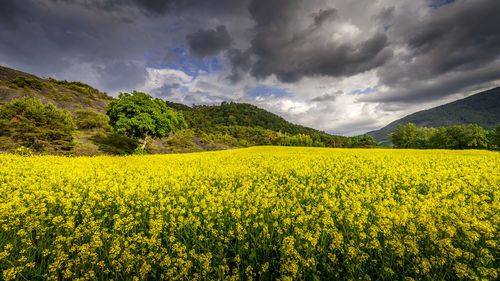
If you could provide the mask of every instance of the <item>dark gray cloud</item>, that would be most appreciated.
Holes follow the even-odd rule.
[[[500,28],[497,18],[500,13],[500,1],[493,0],[421,1],[403,0],[365,1],[335,0],[69,0],[0,0],[0,63],[44,77],[51,76],[59,79],[80,80],[113,94],[120,90],[148,89],[155,95],[198,104],[241,98],[247,90],[259,85],[286,89],[289,95],[280,99],[275,96],[259,100],[259,105],[281,112],[288,112],[286,118],[331,131],[338,131],[333,126],[349,130],[353,125],[362,126],[389,121],[385,116],[408,113],[424,104],[433,104],[494,85],[500,78]],[[169,68],[178,76],[150,74],[163,68]],[[354,95],[357,91],[368,87],[378,90]],[[345,94],[336,94],[336,90],[343,90]],[[217,57],[199,61],[210,56]]]
[[[19,15],[24,14],[27,12],[22,8],[25,6],[21,5],[20,1],[0,1],[0,24],[3,26],[7,27],[12,28],[15,26],[16,22],[16,17]]]
[[[487,66],[464,72],[455,72],[443,74],[436,78],[420,81],[415,81],[407,82],[412,86],[407,88],[394,88],[386,92],[373,96],[367,95],[358,99],[361,101],[405,104],[410,103],[419,104],[435,100],[446,97],[452,94],[460,93],[464,94],[471,91],[496,86],[491,82],[500,79],[500,62],[494,62]]]
[[[500,10],[500,1],[478,0],[476,1],[459,1],[432,11],[419,21],[408,24],[401,18],[397,20],[394,30],[390,35],[395,37],[406,47],[407,51],[394,58],[392,62],[379,69],[380,83],[392,89],[378,96],[370,98],[375,101],[393,102],[406,102],[410,103],[436,100],[465,89],[474,84],[489,82],[500,78],[493,63],[500,58],[500,24],[498,24],[498,14]]]
[[[339,77],[357,74],[383,65],[392,55],[392,51],[388,48],[388,37],[382,33],[378,33],[367,39],[358,43],[335,41],[330,40],[327,35],[321,36],[329,31],[321,30],[326,21],[333,20],[340,16],[335,8],[317,10],[311,19],[307,14],[300,13],[305,1],[275,0],[270,1],[264,0],[253,0],[249,7],[250,13],[256,22],[255,31],[256,35],[251,42],[251,52],[257,58],[252,69],[252,73],[255,77],[264,78],[274,74],[283,82],[294,82],[306,76],[332,76]],[[306,20],[311,20],[311,27],[304,29],[292,23]]]
[[[338,17],[338,13],[336,9],[332,8],[329,9],[321,10],[318,12],[313,14],[314,21],[315,25],[320,26],[325,22],[334,20]]]
[[[137,0],[30,0],[23,1],[10,0],[1,0],[0,5],[0,63],[45,77],[50,76],[60,79],[81,80],[105,91],[113,91],[112,86],[118,86],[118,79],[122,81],[123,87],[133,87],[131,81],[143,81],[146,65],[164,65],[166,57],[175,57],[169,49],[185,45],[186,34],[197,29],[206,21],[211,20],[204,14],[223,19],[233,15],[247,14],[246,1],[212,0],[173,0],[169,1]],[[101,70],[110,69],[120,61],[126,66],[124,71],[127,75],[116,76],[115,72],[107,73]],[[161,61],[151,61],[155,58],[162,58]],[[88,70],[100,70],[93,74]],[[224,27],[222,33],[228,31]],[[137,71],[134,75],[131,71]]]
[[[191,55],[197,58],[203,58],[216,55],[222,51],[229,48],[231,45],[231,38],[225,26],[221,25],[213,29],[200,29],[197,31],[186,36],[186,39],[188,43]]]
[[[65,70],[70,68],[74,70],[79,66],[89,65],[95,69],[104,69],[109,68],[108,61],[119,61],[123,64],[132,59],[135,54],[146,51],[143,45],[149,43],[148,37],[141,33],[137,25],[124,22],[121,15],[109,15],[105,17],[98,13],[83,9],[77,5],[65,2],[39,1],[28,1],[23,2],[22,8],[17,6],[19,1],[15,1],[16,13],[11,14],[11,21],[15,23],[15,27],[9,28],[0,28],[0,60],[12,67],[44,76],[55,76],[61,79],[76,80],[80,79],[83,73],[71,73]],[[106,73],[102,72],[101,81],[114,80],[115,73],[109,73],[110,79]],[[125,75],[121,78],[124,84],[131,85],[127,82],[130,77]],[[141,76],[144,68],[137,75]],[[103,87],[105,85],[94,85]],[[127,33],[122,31],[127,29]]]
[[[178,15],[187,11],[189,12],[198,11],[205,12],[205,14],[215,15],[219,16],[223,14],[234,13],[241,13],[247,6],[248,0],[240,0],[236,1],[232,0],[49,0],[55,2],[61,2],[75,4],[90,10],[100,10],[113,13],[118,12],[122,13],[127,12],[126,9],[135,9],[149,16]]]
[[[174,92],[182,86],[178,83],[174,83],[168,84],[164,83],[162,87],[155,89],[154,93],[153,94],[158,97],[166,99],[168,99],[172,97],[177,93]]]
[[[99,81],[101,85],[107,89],[124,90],[133,88],[137,85],[141,84],[145,82],[147,73],[144,66],[131,62],[121,60],[109,62],[103,66],[94,67],[99,75]]]
[[[245,51],[242,51],[238,49],[231,49],[227,51],[226,55],[228,59],[231,66],[231,73],[227,77],[232,83],[236,83],[242,79],[244,74],[248,72],[251,69],[252,65],[251,55],[249,50]]]
[[[334,93],[326,93],[320,96],[315,97],[310,101],[319,102],[328,102],[335,101],[337,98],[337,96],[343,94],[343,92],[342,91],[338,91]]]

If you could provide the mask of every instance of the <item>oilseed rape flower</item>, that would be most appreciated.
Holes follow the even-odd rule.
[[[487,151],[330,149],[324,148],[273,147],[269,146],[224,151],[170,155],[76,157],[0,155],[0,279],[9,280],[334,280],[496,280],[500,274],[500,153]]]

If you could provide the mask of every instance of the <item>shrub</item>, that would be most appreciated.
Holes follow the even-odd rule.
[[[6,134],[23,145],[40,152],[49,149],[56,151],[70,151],[74,145],[72,131],[76,128],[70,113],[62,109],[58,109],[52,104],[43,105],[40,100],[35,99],[28,97],[24,97],[7,104],[0,108],[0,117],[2,130],[6,130]]]
[[[102,151],[121,155],[132,154],[138,146],[139,142],[126,136],[121,135],[116,133],[99,133],[90,138],[93,143],[97,145]]]
[[[26,87],[38,90],[42,90],[42,84],[39,80],[25,77],[23,76],[19,76],[11,80],[11,82],[19,87],[23,88]]]
[[[78,129],[88,130],[89,129],[101,129],[110,130],[111,128],[108,123],[109,123],[109,118],[104,114],[89,110],[78,110],[74,112],[74,120]]]
[[[131,153],[134,155],[145,155],[149,154],[146,150],[141,148],[142,147],[138,147]]]

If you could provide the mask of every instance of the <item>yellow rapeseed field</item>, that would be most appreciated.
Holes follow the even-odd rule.
[[[171,155],[111,157],[0,156],[0,279],[9,280],[157,280],[239,280],[454,280],[459,279],[498,280],[500,276],[500,153],[486,151],[325,149],[321,148],[256,147],[227,151]]]

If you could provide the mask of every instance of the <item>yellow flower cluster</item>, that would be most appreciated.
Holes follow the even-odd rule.
[[[242,280],[420,280],[453,280],[461,278],[473,280],[497,280],[500,276],[500,153],[486,151],[406,150],[378,150],[278,147],[254,147],[249,149],[173,155],[74,158],[51,156],[24,157],[0,154],[0,279],[9,280]]]

